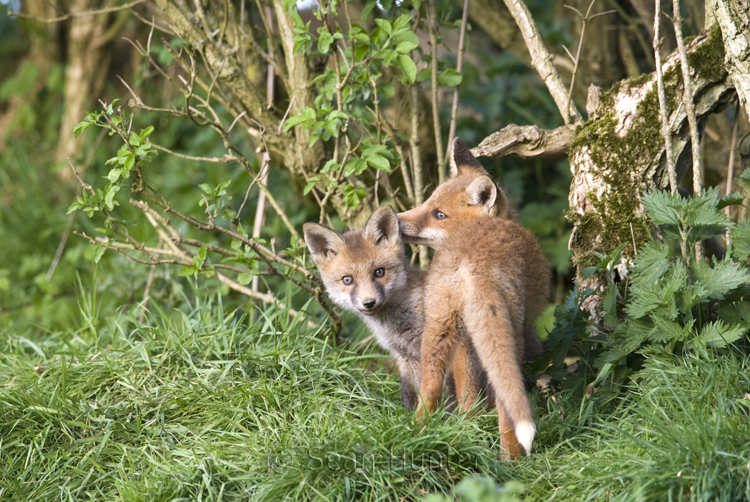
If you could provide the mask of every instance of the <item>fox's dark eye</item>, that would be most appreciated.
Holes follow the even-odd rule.
[[[343,285],[351,285],[353,281],[353,280],[352,276],[348,275],[347,275],[342,278]]]
[[[385,272],[384,268],[379,268],[374,271],[374,275],[375,277],[380,278],[384,276]]]
[[[434,217],[439,220],[447,218],[447,215],[441,211],[437,210],[436,209],[433,213]]]

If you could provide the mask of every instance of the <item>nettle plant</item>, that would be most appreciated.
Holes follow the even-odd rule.
[[[717,187],[688,198],[662,191],[646,193],[642,201],[650,222],[659,229],[660,237],[651,240],[638,250],[626,280],[620,280],[616,267],[620,260],[621,248],[602,258],[598,264],[583,271],[584,275],[601,274],[606,283],[602,299],[603,314],[597,322],[588,318],[580,305],[595,291],[577,291],[555,312],[558,323],[548,339],[546,364],[552,364],[550,374],[561,380],[565,378],[564,358],[568,355],[578,355],[579,369],[595,379],[594,384],[608,377],[615,383],[625,381],[625,377],[638,367],[644,355],[666,351],[676,354],[692,353],[698,356],[708,348],[722,348],[739,340],[750,328],[750,227],[748,220],[735,224],[724,211],[725,206],[743,204],[746,198],[738,192],[719,198]],[[727,236],[727,248],[724,257],[696,260],[695,244],[720,236]],[[740,186],[750,193],[750,170],[746,170],[738,180]]]
[[[346,223],[356,227],[373,206],[387,200],[403,210],[419,203],[423,191],[419,123],[419,93],[461,83],[461,74],[423,53],[415,30],[427,29],[433,41],[433,51],[440,39],[438,28],[456,28],[455,24],[438,18],[435,1],[428,6],[419,2],[368,1],[357,20],[351,18],[346,1],[320,1],[313,12],[319,25],[313,34],[312,21],[304,22],[293,0],[286,0],[276,15],[294,25],[293,32],[270,29],[268,17],[261,14],[268,38],[255,38],[248,17],[218,16],[228,23],[194,47],[183,37],[164,44],[160,51],[151,47],[151,34],[145,47],[139,42],[130,42],[144,58],[144,70],[166,80],[179,94],[170,96],[167,105],[151,106],[129,86],[128,112],[116,100],[91,113],[73,130],[76,137],[92,127],[102,128],[122,142],[115,156],[108,160],[105,181],[92,187],[81,180],[84,191],[69,208],[83,211],[91,218],[103,215],[97,238],[77,233],[97,246],[97,261],[108,248],[144,265],[178,265],[182,276],[215,278],[238,292],[264,302],[289,307],[291,293],[282,304],[273,293],[259,292],[257,277],[277,278],[292,284],[317,301],[333,319],[335,331],[341,325],[308,258],[299,231],[262,177],[271,169],[283,170],[306,199],[301,205],[320,208],[320,222],[330,222],[332,209]],[[146,166],[155,160],[156,150],[190,161],[240,165],[251,178],[250,186],[239,186],[234,179],[220,179],[218,183],[195,183],[190,204],[183,198],[171,200]],[[282,89],[279,109],[249,106],[240,99],[257,96],[256,87],[237,88],[237,80],[221,81],[222,70],[239,62],[228,48],[239,45],[258,52],[268,63],[268,73],[278,75],[277,86]],[[145,110],[153,117],[186,121],[198,128],[212,129],[222,153],[214,157],[198,156],[154,145],[160,135],[151,124],[139,129],[135,110]],[[241,218],[252,191],[262,191],[273,211],[279,242],[290,243],[282,250],[242,226]],[[129,190],[129,204],[141,211],[155,233],[138,241],[129,231],[131,223],[120,206]],[[219,52],[225,60],[216,69],[209,66]],[[273,59],[269,54],[271,49],[290,51]],[[301,59],[306,62],[305,71],[295,73]],[[265,160],[247,153],[254,147]],[[294,99],[304,100],[315,96],[297,108]],[[282,183],[286,198],[289,194],[289,183]],[[435,143],[441,135],[436,121]],[[428,65],[418,72],[419,60]],[[428,86],[419,83],[434,76]],[[161,171],[168,165],[160,157]]]

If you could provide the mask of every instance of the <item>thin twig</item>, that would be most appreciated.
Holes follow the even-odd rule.
[[[443,174],[446,170],[451,148],[455,135],[460,84],[454,87],[448,138],[445,156],[443,158],[443,164],[439,165],[440,173]],[[466,34],[466,30],[469,7],[469,0],[464,0],[462,18],[459,39],[459,43],[457,56],[456,71],[461,75]]]
[[[586,26],[590,20],[596,17],[615,12],[616,11],[609,11],[596,14],[593,16],[590,15],[591,10],[597,0],[592,0],[584,17],[579,10],[567,5],[563,6],[575,11],[582,19],[582,24],[576,56],[574,59],[574,67],[568,92],[566,104],[565,110],[569,110],[580,61],[580,57],[585,34]]]
[[[566,107],[567,99],[567,93],[557,72],[551,62],[551,57],[543,43],[528,8],[522,0],[503,0],[517,24],[531,55],[532,65],[537,71],[547,87],[561,114],[565,124],[583,124],[581,116],[574,106]]]
[[[699,194],[702,188],[701,156],[700,151],[700,142],[697,122],[695,114],[694,101],[690,71],[688,60],[682,33],[682,19],[680,13],[679,0],[673,0],[673,21],[680,59],[683,78],[684,91],[683,95],[690,132],[691,142],[691,149],[693,160],[693,190],[695,194]],[[695,244],[696,260],[699,262],[703,260],[703,247],[700,241]]]
[[[734,162],[739,120],[741,109],[741,104],[739,99],[735,111],[735,115],[732,129],[732,133],[730,145],[730,150],[728,164],[726,188],[726,195],[731,194],[734,172]],[[730,214],[730,205],[725,208],[728,218]]]
[[[141,303],[141,310],[138,321],[141,325],[144,321],[148,303],[150,299],[150,291],[151,287],[155,274],[156,269],[156,265],[152,265],[150,269],[146,284],[144,290],[143,299]]]
[[[429,0],[428,7],[429,11],[428,22],[429,35],[431,50],[431,86],[433,126],[437,159],[437,164],[439,168],[438,177],[438,182],[442,184],[445,180],[444,155],[442,144],[441,130],[439,112],[438,85],[438,53],[437,30],[437,11],[436,0]]]
[[[41,18],[18,12],[8,12],[8,16],[12,16],[24,18],[45,23],[52,23],[64,21],[72,17],[82,17],[115,12],[128,9],[142,3],[143,3],[149,0],[135,0],[135,1],[119,6],[87,11],[69,13],[62,16],[51,18]]]
[[[424,201],[424,188],[422,172],[421,152],[419,134],[419,96],[417,86],[413,85],[409,88],[411,99],[411,135],[410,144],[411,150],[412,168],[414,179],[414,201],[416,206],[421,205]],[[419,249],[420,267],[426,270],[429,265],[429,255],[426,246],[420,244]]]
[[[660,37],[660,17],[661,13],[660,4],[660,0],[655,0],[654,40],[653,45],[657,83],[657,91],[659,102],[661,122],[662,122],[661,131],[662,136],[665,143],[666,163],[672,196],[677,193],[676,169],[673,157],[674,157],[671,138],[671,129],[668,119],[668,112],[666,102],[661,55],[660,51],[662,40]]]

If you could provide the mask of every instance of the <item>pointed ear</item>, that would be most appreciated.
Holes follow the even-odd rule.
[[[344,241],[340,234],[324,226],[314,223],[304,223],[303,230],[305,241],[311,253],[314,262],[317,263],[320,261],[328,259],[338,254],[341,249],[344,245]]]
[[[476,173],[477,174],[487,174],[485,170],[473,155],[465,143],[459,138],[455,138],[449,157],[451,178],[464,174]]]
[[[398,219],[396,214],[392,207],[388,205],[383,205],[374,211],[368,220],[364,228],[364,238],[373,244],[378,245],[384,241],[391,243],[400,242],[399,225]]]
[[[480,206],[483,214],[504,216],[507,211],[507,205],[504,194],[497,187],[488,175],[483,175],[476,178],[466,189],[469,200],[471,205]]]

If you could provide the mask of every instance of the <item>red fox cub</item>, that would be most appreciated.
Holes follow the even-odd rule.
[[[550,269],[537,240],[529,231],[507,218],[508,208],[505,197],[462,141],[456,138],[451,155],[451,178],[436,188],[428,200],[418,207],[398,215],[404,240],[408,243],[424,244],[437,249],[425,287],[425,324],[421,347],[423,371],[417,417],[435,409],[444,372],[456,345],[458,323],[463,323],[495,394],[504,458],[514,458],[530,452],[536,429],[521,370],[521,361],[541,355],[542,348],[534,323],[546,306],[549,294]]]
[[[399,233],[399,222],[391,206],[381,206],[372,215],[363,229],[340,234],[322,225],[307,223],[303,225],[304,236],[313,260],[318,267],[329,297],[343,309],[356,313],[364,320],[380,345],[395,357],[398,364],[402,388],[402,400],[405,407],[410,410],[416,407],[422,374],[420,346],[424,320],[423,288],[427,273],[411,267],[404,254],[404,245]],[[476,354],[467,337],[463,336],[459,340],[452,367],[453,371],[446,379],[447,392],[453,395],[464,410],[468,409],[482,386],[483,375]],[[442,391],[443,383],[442,379],[437,390]]]

